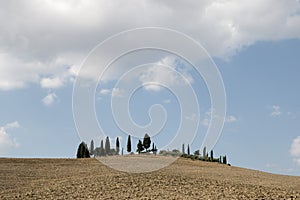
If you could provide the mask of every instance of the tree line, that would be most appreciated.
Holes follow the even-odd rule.
[[[105,142],[101,140],[99,148],[94,146],[94,142],[92,139],[90,145],[90,149],[85,142],[81,142],[77,150],[77,158],[89,158],[92,156],[96,156],[98,157],[103,156],[120,155],[120,151],[123,156],[124,152],[123,146],[120,150],[120,142],[119,137],[116,138],[115,144],[115,148],[111,148],[110,144],[110,140],[107,135]],[[193,160],[198,160],[210,162],[216,162],[224,164],[227,164],[227,156],[220,156],[215,159],[213,150],[207,153],[206,147],[203,148],[202,155],[200,154],[200,150],[196,150],[193,155],[191,153],[189,143],[187,146],[187,152],[183,143],[182,145],[182,151],[175,149],[171,151],[165,150],[160,150],[159,154],[167,156],[178,156],[186,158],[189,158]],[[138,140],[136,152],[139,154],[144,153],[148,153],[152,152],[155,156],[157,154],[158,150],[155,144],[151,140],[150,136],[146,133],[143,139]],[[134,154],[132,151],[131,137],[132,136],[128,135],[127,142],[127,153]],[[151,146],[152,143],[152,148]]]
[[[105,144],[103,140],[101,140],[100,145],[99,147],[95,147],[93,138],[92,140],[91,140],[89,149],[86,143],[82,141],[79,145],[77,151],[77,158],[89,158],[92,156],[103,156],[120,155],[120,151],[123,156],[124,152],[123,146],[120,150],[120,142],[119,137],[116,138],[115,144],[115,148],[111,148],[110,144],[110,138],[107,136],[105,140]],[[138,154],[151,152],[156,155],[156,154],[158,150],[156,146],[151,140],[150,136],[146,133],[143,139],[143,141],[139,140],[138,140],[136,152],[138,152]],[[126,148],[127,146],[127,151],[129,154],[133,154],[132,150],[131,137],[132,136],[128,135]],[[151,146],[151,142],[152,144],[152,148],[150,148]]]
[[[226,155],[217,157],[216,159],[214,156],[214,152],[212,149],[209,153],[206,148],[205,146],[203,149],[202,153],[201,155],[200,150],[196,150],[193,154],[191,152],[189,143],[187,146],[187,149],[185,149],[185,145],[183,143],[182,145],[182,150],[180,151],[177,149],[173,149],[172,151],[166,150],[162,150],[158,153],[161,155],[168,156],[174,156],[192,159],[193,160],[199,160],[209,162],[216,162],[230,165],[227,161],[227,157]]]

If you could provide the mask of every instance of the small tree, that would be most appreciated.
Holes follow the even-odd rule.
[[[87,143],[81,142],[78,148],[77,153],[77,158],[90,158],[90,156],[88,148],[86,144]]]
[[[127,146],[127,152],[130,153],[131,151],[131,137],[132,136],[128,135]]]
[[[94,142],[95,141],[91,140],[90,147],[90,155],[94,155]]]
[[[152,150],[151,150],[155,156],[157,154],[157,150],[156,145],[155,146],[153,142],[152,145]]]
[[[106,155],[110,155],[110,143],[108,135],[106,138],[105,145],[105,151]]]
[[[197,150],[194,152],[194,156],[195,155],[199,156],[200,154],[199,150]]]
[[[213,150],[211,150],[210,154],[210,158],[212,162],[213,160]]]
[[[182,154],[185,154],[185,147],[183,143],[182,146]]]
[[[143,144],[143,145],[146,150],[147,153],[148,149],[151,145],[151,141],[150,136],[146,133],[144,137]]]
[[[117,136],[116,141],[116,154],[119,155],[120,147],[119,139]]]
[[[187,154],[190,155],[190,147],[188,143]]]
[[[142,140],[139,140],[137,146],[137,152],[140,154],[144,149],[144,147],[141,141]]]

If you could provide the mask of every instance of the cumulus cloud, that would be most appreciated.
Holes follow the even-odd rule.
[[[156,91],[160,91],[162,87],[159,85],[163,83],[164,85],[168,87],[174,85],[184,85],[193,83],[193,79],[191,75],[186,71],[177,67],[179,61],[174,57],[172,56],[167,56],[149,68],[144,72],[140,75],[139,79],[144,86],[145,89],[148,90]],[[167,67],[162,67],[162,66],[166,66]],[[170,68],[165,68],[168,67]]]
[[[40,83],[42,88],[46,88],[51,89],[60,88],[63,84],[62,80],[61,80],[57,77],[53,77],[55,78],[45,78],[41,79]]]
[[[47,96],[42,99],[42,102],[45,104],[43,105],[49,106],[53,104],[57,98],[57,95],[53,92],[47,95]]]
[[[294,160],[300,167],[300,136],[299,136],[295,138],[292,142],[290,149],[290,154],[294,159]]]
[[[18,122],[16,120],[15,122],[9,123],[3,126],[0,126],[0,154],[4,154],[5,153],[10,149],[18,147],[19,145],[16,140],[16,139],[11,137],[7,131],[8,130],[14,128],[19,128],[20,126]]]
[[[280,110],[280,106],[276,105],[273,105],[272,108],[272,113],[271,111],[270,116],[275,117],[277,117],[281,115],[282,113]]]
[[[26,87],[30,83],[39,83],[45,88],[60,87],[59,82],[53,83],[53,77],[61,77],[61,74],[69,74],[71,80],[77,73],[82,60],[93,47],[111,35],[127,29],[139,27],[151,26],[166,27],[184,32],[198,41],[215,57],[227,58],[238,52],[243,48],[253,44],[258,41],[270,41],[296,38],[300,38],[300,1],[256,0],[244,2],[238,0],[226,1],[221,0],[207,1],[184,1],[136,0],[131,4],[121,1],[99,0],[83,1],[79,0],[71,1],[45,1],[41,2],[36,0],[20,1],[13,0],[11,1],[2,1],[0,7],[0,29],[1,33],[0,42],[0,90],[9,90]],[[49,78],[51,83],[47,84],[43,78]]]

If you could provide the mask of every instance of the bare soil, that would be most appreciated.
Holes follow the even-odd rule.
[[[96,159],[26,159],[0,158],[0,199],[300,199],[300,177],[277,175],[214,163],[211,163],[180,158],[169,166],[160,170],[147,173],[127,173],[114,170],[104,165]],[[122,164],[126,165],[126,161]]]

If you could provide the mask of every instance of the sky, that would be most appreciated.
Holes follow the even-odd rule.
[[[192,152],[208,145],[204,142],[208,131],[224,124],[222,131],[209,134],[213,141],[214,155],[227,155],[228,160],[232,165],[275,173],[300,176],[300,8],[300,1],[293,0],[240,1],[236,0],[194,1],[183,1],[135,0],[131,2],[102,0],[98,1],[63,1],[37,0],[19,1],[0,1],[0,157],[75,157],[78,144],[83,140],[89,143],[91,138],[95,140],[95,145],[99,147],[100,141],[108,134],[114,147],[115,137],[120,137],[121,146],[126,147],[127,134],[133,135],[133,146],[147,131],[159,149],[181,149],[181,143],[190,144]],[[135,45],[149,42],[154,37],[151,30],[143,27],[159,27],[154,30],[162,30],[153,43],[158,46],[166,43],[182,52],[181,55],[159,49],[139,49],[122,55],[108,66],[107,71],[102,63],[104,59]],[[224,103],[222,97],[212,101],[215,92],[210,90],[211,85],[217,84],[222,80],[216,93],[226,95],[226,107],[212,106],[213,102]],[[199,75],[197,66],[217,70]],[[192,47],[187,45],[192,41],[200,47],[198,52],[191,51]],[[191,63],[183,57],[185,51],[187,56],[197,55]],[[127,30],[143,30],[138,35],[130,35]],[[128,33],[128,41],[114,43]],[[77,93],[78,88],[83,91],[88,93]],[[90,94],[92,99],[84,98]],[[103,76],[99,77],[99,72],[103,72]],[[227,109],[224,114],[222,108]],[[96,121],[100,128],[95,126]],[[170,37],[174,33],[174,38]]]

